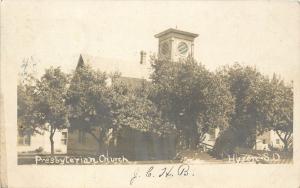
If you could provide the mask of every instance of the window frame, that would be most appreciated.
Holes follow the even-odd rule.
[[[23,134],[25,135],[18,135],[18,146],[30,146],[31,144],[31,135]]]
[[[60,142],[61,140],[61,144],[66,145],[67,145],[68,137],[68,132],[61,132],[61,137],[62,135]]]

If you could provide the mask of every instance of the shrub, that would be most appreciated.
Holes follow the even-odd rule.
[[[36,149],[35,152],[40,153],[44,151],[43,147],[40,147]]]
[[[222,132],[221,133],[220,135],[217,139],[213,149],[211,153],[214,157],[219,158],[224,158],[235,153],[235,149],[238,147],[240,142],[239,143],[238,131],[232,127],[230,127],[228,128]]]

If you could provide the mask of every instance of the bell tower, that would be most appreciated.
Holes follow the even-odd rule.
[[[185,58],[189,56],[194,56],[194,39],[199,36],[196,34],[171,28],[155,35],[155,37],[159,39],[158,52],[158,58],[171,60],[172,61],[177,61],[182,58]]]

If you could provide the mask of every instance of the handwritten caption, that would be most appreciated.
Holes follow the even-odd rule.
[[[130,185],[134,185],[132,184],[139,179],[146,178],[161,178],[159,179],[166,178],[170,178],[176,176],[194,176],[194,172],[191,170],[190,165],[186,164],[181,164],[181,165],[166,167],[160,168],[162,167],[157,167],[151,166],[147,168],[142,170],[139,168],[138,168],[134,171],[133,175],[130,180]]]

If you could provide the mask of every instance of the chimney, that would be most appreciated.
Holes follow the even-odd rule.
[[[145,64],[146,62],[146,52],[145,51],[141,51],[140,54],[140,64]]]

